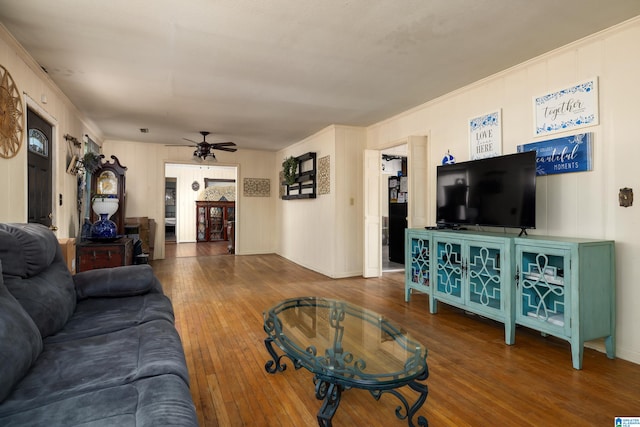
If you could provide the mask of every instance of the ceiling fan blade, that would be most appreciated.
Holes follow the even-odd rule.
[[[198,145],[188,144],[165,144],[165,146],[184,147],[195,147]]]
[[[221,151],[236,152],[237,150],[237,148],[221,147],[217,147],[213,146],[212,149],[220,150]]]
[[[219,146],[233,146],[237,145],[233,142],[215,142],[217,143],[212,143],[212,145]]]
[[[192,140],[187,138],[182,138],[185,140],[190,142],[194,144],[198,144],[198,142]]]

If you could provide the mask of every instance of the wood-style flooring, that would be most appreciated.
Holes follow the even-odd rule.
[[[206,256],[225,255],[229,253],[228,250],[229,241],[217,241],[215,242],[185,243],[176,243],[174,242],[165,244],[165,258],[174,258],[202,256]]]
[[[269,375],[263,367],[269,358],[263,340],[262,311],[283,299],[296,296],[313,295],[347,300],[378,312],[400,325],[427,347],[430,376],[427,380],[429,395],[419,414],[428,417],[430,427],[449,426],[614,426],[615,416],[640,416],[640,366],[620,359],[610,360],[600,351],[585,349],[583,370],[573,370],[569,343],[523,328],[517,328],[515,346],[505,345],[503,325],[440,304],[438,315],[429,314],[427,296],[415,292],[410,303],[404,303],[403,273],[390,273],[375,279],[352,278],[333,280],[292,263],[276,255],[237,256],[225,255],[168,258],[151,263],[175,309],[176,325],[182,338],[191,379],[191,389],[201,426],[314,426],[321,401],[316,399],[311,374],[303,369],[296,371],[290,362],[287,371]],[[333,419],[333,426],[407,426],[407,422],[396,418],[395,411],[400,401],[386,394],[378,402],[366,391],[351,389],[343,393],[340,405]],[[415,398],[414,392],[402,390],[411,403]]]

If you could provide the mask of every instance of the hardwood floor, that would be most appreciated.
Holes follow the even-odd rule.
[[[585,349],[583,370],[573,370],[569,343],[522,328],[517,329],[515,346],[504,344],[503,325],[439,304],[439,314],[429,315],[427,296],[415,293],[410,303],[404,303],[403,273],[390,273],[376,279],[351,278],[334,280],[303,268],[276,255],[253,256],[205,256],[159,260],[151,263],[174,305],[177,327],[182,338],[191,378],[191,388],[201,426],[314,426],[321,402],[316,399],[311,374],[303,369],[296,371],[290,363],[286,371],[275,374],[265,372],[264,366],[269,357],[263,342],[262,311],[280,300],[294,296],[313,295],[347,300],[376,311],[401,325],[428,348],[429,395],[419,414],[427,417],[430,426],[614,426],[614,416],[640,416],[640,366],[620,359],[610,360],[597,350]],[[398,400],[386,394],[378,402],[366,391],[352,389],[343,393],[340,405],[333,419],[334,426],[406,426],[407,422],[394,417]],[[403,390],[411,403],[416,394]]]
[[[186,243],[176,243],[174,242],[165,244],[165,258],[205,256],[225,255],[229,253],[228,250],[229,241],[218,241],[216,242]]]

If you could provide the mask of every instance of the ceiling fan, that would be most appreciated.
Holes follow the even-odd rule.
[[[193,153],[194,160],[202,161],[208,157],[211,157],[212,162],[216,160],[213,150],[217,150],[233,152],[237,151],[236,144],[233,142],[226,142],[210,143],[206,141],[206,137],[211,133],[207,131],[199,131],[203,138],[202,142],[197,142],[187,138],[183,138],[183,139],[192,143],[191,147],[196,147]],[[168,146],[184,146],[182,143]]]

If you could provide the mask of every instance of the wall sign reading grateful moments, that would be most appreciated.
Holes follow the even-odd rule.
[[[534,136],[540,136],[599,124],[598,103],[598,81],[596,77],[567,88],[533,98],[534,114]]]
[[[593,133],[584,133],[565,137],[538,142],[520,145],[517,148],[517,152],[536,151],[536,176],[574,172],[592,171],[592,157]]]

